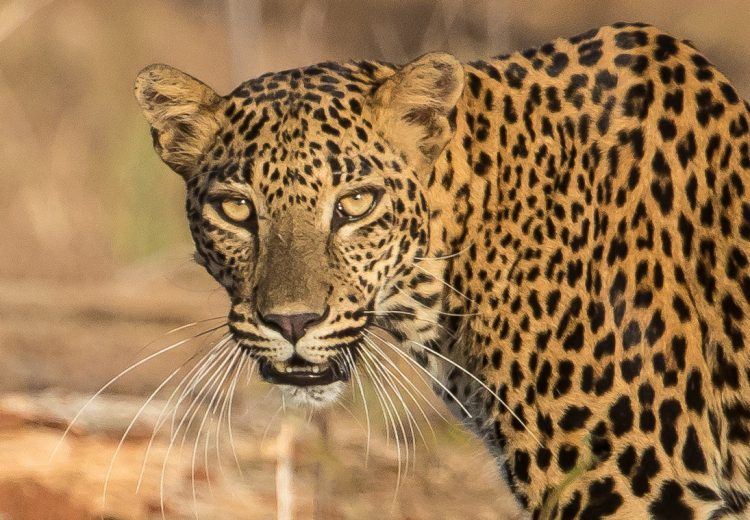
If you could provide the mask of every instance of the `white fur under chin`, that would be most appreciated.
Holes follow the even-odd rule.
[[[316,408],[322,408],[331,404],[337,400],[343,392],[345,387],[345,383],[339,381],[327,385],[302,387],[287,385],[277,385],[284,396],[287,404],[294,406],[301,407],[306,406]]]

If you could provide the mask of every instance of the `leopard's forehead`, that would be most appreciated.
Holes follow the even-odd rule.
[[[219,145],[214,152],[216,164],[209,166],[213,179],[223,182],[242,183],[254,187],[272,205],[274,200],[286,199],[285,205],[290,202],[300,202],[314,206],[320,193],[328,189],[357,184],[373,174],[398,165],[384,163],[384,145],[374,130],[367,104],[368,97],[379,81],[378,69],[368,62],[353,64],[325,63],[308,67],[272,73],[244,82],[227,97],[228,102],[224,112],[225,120]]]
[[[326,62],[310,66],[268,73],[240,84],[229,96],[232,100],[244,106],[254,103],[258,104],[279,102],[291,105],[296,101],[306,101],[312,104],[318,104],[335,99],[343,100],[353,94],[367,94],[383,76],[383,70],[393,69],[390,65],[378,62],[354,62],[346,63]]]

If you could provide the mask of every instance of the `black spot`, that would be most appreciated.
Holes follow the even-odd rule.
[[[564,431],[573,431],[584,427],[587,420],[592,414],[589,408],[585,406],[580,406],[571,405],[566,410],[562,418],[559,420],[558,424]]]
[[[560,447],[558,455],[558,465],[563,472],[569,472],[576,466],[579,452],[577,447],[569,444],[565,444]]]
[[[674,453],[674,449],[678,438],[676,426],[676,422],[682,411],[682,407],[678,401],[674,399],[665,399],[662,403],[659,409],[659,416],[661,424],[660,440],[665,452],[670,456]]]
[[[656,342],[663,334],[665,330],[665,324],[662,318],[661,313],[658,309],[654,313],[650,322],[645,331],[645,338],[652,347]]]
[[[583,324],[579,323],[576,326],[573,332],[565,338],[563,345],[565,350],[573,350],[577,352],[580,351],[583,346],[584,338],[584,329]]]
[[[642,367],[642,359],[640,355],[636,355],[631,359],[626,359],[621,362],[621,368],[622,376],[626,383],[629,383],[639,375]]]
[[[707,463],[700,444],[697,433],[694,427],[691,424],[688,429],[682,452],[682,457],[686,468],[691,471],[701,473],[706,473],[707,469]]]
[[[641,340],[641,332],[640,327],[637,321],[633,320],[626,327],[624,331],[622,340],[624,349],[627,350],[633,346],[637,345]]]
[[[478,98],[480,93],[481,85],[481,80],[477,75],[471,72],[467,74],[468,78],[468,85],[471,93],[474,98]]]
[[[602,49],[603,44],[602,40],[594,40],[596,41],[587,42],[578,47],[579,58],[578,60],[579,64],[588,67],[595,65],[601,58],[603,54]]]
[[[656,48],[654,51],[654,58],[658,61],[665,61],[671,56],[676,55],[678,51],[677,40],[669,35],[661,34],[655,38]]]
[[[641,497],[650,491],[650,479],[654,477],[659,471],[661,466],[656,456],[654,447],[648,447],[643,451],[640,462],[631,480],[631,488],[636,496]]]
[[[567,55],[563,53],[557,53],[553,56],[551,64],[548,65],[545,70],[549,76],[553,77],[557,77],[568,65],[569,59]]]
[[[627,50],[633,49],[633,48],[645,46],[648,42],[648,35],[643,31],[624,31],[615,35],[615,43],[620,49]]]
[[[643,383],[638,390],[638,397],[639,401],[642,405],[649,406],[653,404],[655,396],[655,392],[652,386],[648,383]]]
[[[697,482],[693,481],[687,484],[686,486],[691,492],[695,497],[702,501],[718,501],[722,498],[712,489]]]
[[[614,374],[615,372],[613,363],[609,363],[605,368],[602,373],[602,374],[595,384],[595,393],[598,395],[602,395],[611,389],[614,381]]]
[[[514,458],[514,473],[516,478],[522,482],[526,483],[530,483],[529,468],[530,462],[531,462],[529,454],[523,450],[516,450]]]
[[[554,388],[553,391],[556,396],[561,396],[567,394],[571,387],[571,376],[576,368],[570,360],[565,359],[558,363],[558,370],[559,376]]]
[[[633,425],[634,417],[629,396],[621,396],[609,410],[609,417],[612,424],[612,429],[614,434],[619,437],[631,430]]]
[[[700,125],[705,127],[711,118],[717,119],[723,115],[725,109],[722,103],[714,99],[712,91],[708,89],[703,89],[696,94],[696,101],[697,105],[696,116]]]
[[[626,449],[621,452],[617,459],[618,468],[623,475],[628,476],[633,468],[637,461],[637,454],[635,450],[632,445],[628,445]]]
[[[505,95],[503,101],[503,114],[506,121],[511,124],[517,122],[518,118],[517,113],[514,106],[512,98],[510,95]]]
[[[735,390],[739,388],[739,375],[737,365],[731,361],[727,359],[722,346],[718,345],[716,348],[715,359],[715,365],[714,370],[712,373],[712,382],[717,388],[721,389],[726,385]]]
[[[635,85],[629,88],[623,102],[624,115],[631,117],[635,116],[642,120],[646,118],[650,107],[654,99],[653,84],[650,80],[648,83],[643,83]]]
[[[727,102],[731,104],[737,104],[740,100],[738,95],[734,88],[730,85],[724,82],[720,83],[720,89],[723,95]]]
[[[603,324],[604,322],[606,312],[604,306],[601,302],[595,302],[590,302],[587,310],[587,314],[589,319],[589,323],[590,329],[592,333],[596,333]]]
[[[636,75],[641,75],[648,67],[649,61],[646,56],[623,53],[616,56],[614,61],[615,65],[622,68],[627,67]]]
[[[581,506],[581,496],[580,492],[576,491],[572,494],[572,498],[568,502],[563,508],[561,512],[561,520],[574,520],[580,510]]]
[[[678,223],[678,230],[682,238],[683,246],[682,251],[684,256],[688,259],[690,258],[692,250],[692,242],[694,231],[694,227],[691,221],[683,214],[681,214]]]
[[[544,415],[537,411],[537,426],[540,432],[542,432],[546,437],[551,438],[554,433],[554,426],[553,422],[551,418],[548,414]]]
[[[684,94],[682,89],[677,89],[672,92],[668,92],[664,95],[663,106],[664,110],[670,110],[677,115],[681,115],[683,111],[684,105]]]
[[[611,476],[590,483],[588,492],[589,496],[588,503],[581,513],[580,520],[594,520],[613,515],[620,507],[623,503],[623,499],[621,495],[615,491],[614,480]]]
[[[689,308],[683,299],[679,296],[675,295],[673,299],[673,308],[680,320],[680,321],[684,323],[690,320],[691,314]]]
[[[683,489],[679,483],[673,480],[667,480],[662,483],[659,497],[650,503],[649,510],[655,520],[673,520],[677,519],[684,520],[692,520],[694,517],[693,511],[682,498],[684,493]]]
[[[676,147],[679,161],[683,168],[686,168],[689,161],[695,157],[697,151],[697,147],[694,132],[691,130],[686,134],[684,138],[680,140]]]
[[[545,360],[537,376],[536,385],[536,390],[539,395],[546,395],[549,388],[549,380],[551,376],[552,372],[552,368],[549,361]]]
[[[640,415],[639,422],[639,426],[642,432],[654,432],[656,425],[656,418],[652,410],[643,410]]]
[[[597,360],[601,358],[606,355],[613,355],[615,350],[615,338],[614,333],[610,332],[603,338],[596,343],[594,350],[594,356]]]
[[[511,88],[518,89],[522,87],[524,78],[527,76],[527,70],[520,65],[514,62],[509,64],[504,73],[506,79],[508,84]]]
[[[677,130],[675,125],[673,121],[667,118],[661,118],[658,123],[658,128],[663,140],[666,141],[670,141],[674,139],[676,135]]]
[[[552,457],[552,453],[549,449],[540,447],[537,452],[537,465],[540,469],[544,471],[549,467]]]

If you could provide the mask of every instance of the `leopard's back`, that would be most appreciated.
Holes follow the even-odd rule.
[[[473,399],[485,422],[477,426],[506,455],[505,472],[520,501],[545,518],[596,518],[606,515],[664,518],[719,518],[746,515],[750,492],[750,363],[746,346],[750,305],[750,226],[748,110],[729,81],[691,45],[642,24],[617,24],[506,57],[468,64],[466,90],[456,116],[456,136],[431,178],[431,199],[446,201],[435,217],[434,232],[442,232],[449,250],[467,252],[452,259],[444,279],[458,291],[448,291],[446,308],[476,314],[456,324],[462,348],[448,347],[485,379],[513,411],[513,415],[458,370],[451,375],[454,387],[464,398]],[[523,421],[540,442],[525,432]]]

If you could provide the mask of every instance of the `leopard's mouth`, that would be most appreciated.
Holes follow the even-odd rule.
[[[294,386],[301,387],[329,385],[336,382],[346,382],[349,378],[349,372],[338,364],[327,361],[323,363],[311,363],[294,354],[292,358],[282,362],[263,359],[260,363],[260,373],[264,380],[273,384]]]

